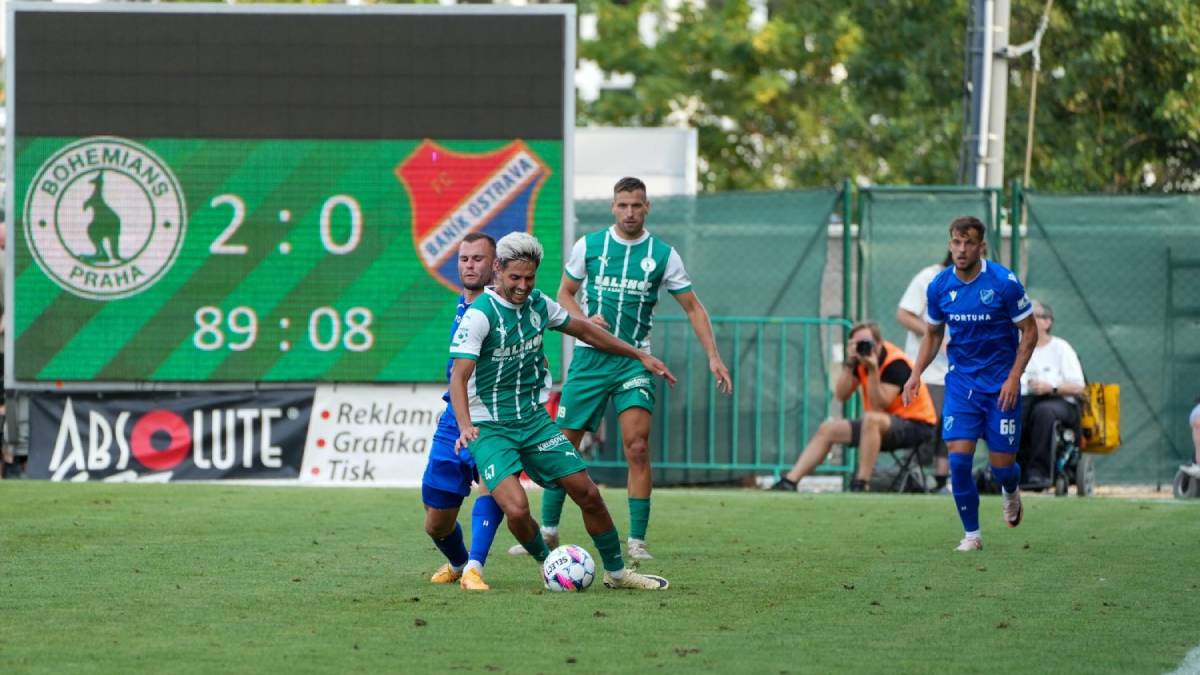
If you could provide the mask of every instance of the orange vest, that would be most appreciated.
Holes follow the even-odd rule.
[[[914,421],[926,423],[932,425],[937,423],[937,416],[929,393],[925,383],[921,380],[917,397],[905,407],[903,403],[903,393],[898,394],[884,412],[890,415]],[[883,362],[878,365],[880,374],[887,366],[896,361],[902,361],[915,370],[913,363],[902,350],[895,345],[885,340],[883,344],[885,354]],[[867,375],[865,367],[860,365],[856,369],[856,374],[862,394],[864,410],[872,410],[867,391]]]

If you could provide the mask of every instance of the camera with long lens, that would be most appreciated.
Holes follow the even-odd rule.
[[[869,356],[874,353],[875,346],[874,342],[869,340],[864,340],[856,343],[855,351],[857,355],[864,357]]]

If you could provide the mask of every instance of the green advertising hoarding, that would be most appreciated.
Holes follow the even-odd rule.
[[[14,384],[152,382],[441,381],[458,292],[457,247],[463,236],[476,230],[499,238],[512,231],[531,232],[547,250],[538,284],[553,294],[561,272],[566,199],[564,74],[569,12],[498,15],[391,11],[375,16],[319,11],[217,11],[216,15],[169,11],[45,11],[41,6],[17,4],[14,50],[16,113],[11,138],[9,378]],[[58,50],[63,34],[97,42],[89,57]],[[533,26],[489,38],[488,28]],[[557,368],[558,342],[546,346]],[[249,60],[223,57],[238,47]],[[141,35],[132,48],[120,38]]]

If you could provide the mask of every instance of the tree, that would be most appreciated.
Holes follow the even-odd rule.
[[[1043,47],[1043,67],[1039,89],[1031,183],[1039,189],[1065,191],[1200,191],[1200,73],[1200,7],[1192,0],[1076,0],[1056,3]],[[1009,146],[1023,149],[1028,106],[1029,70],[1025,68],[1017,85],[1010,89]],[[1029,6],[1014,14],[1014,29],[1031,36],[1041,8]],[[1022,153],[1006,157],[1006,169],[1015,176],[1021,172]]]
[[[754,30],[747,25],[751,12],[745,0],[726,0],[699,7],[687,2],[673,15],[655,0],[640,0],[620,6],[606,2],[581,3],[581,11],[598,13],[598,39],[579,43],[580,57],[595,60],[606,73],[629,73],[635,78],[632,90],[607,90],[595,102],[579,102],[580,123],[643,126],[682,123],[698,128],[703,189],[718,190],[830,185],[847,176],[869,183],[942,184],[956,182],[964,123],[963,100],[967,2],[942,0],[880,3],[869,0],[774,2],[766,25]],[[1197,189],[1200,109],[1187,103],[1200,95],[1200,16],[1192,0],[1077,0],[1057,3],[1043,50],[1033,183],[1040,188],[1071,191]],[[1031,67],[1028,60],[1012,64],[1006,161],[1008,176],[1021,175]],[[1016,43],[1034,35],[1042,3],[1015,8],[1010,34]],[[651,47],[638,40],[637,21],[643,11],[658,15],[659,38]],[[1145,166],[1158,177],[1150,186],[1142,183]]]

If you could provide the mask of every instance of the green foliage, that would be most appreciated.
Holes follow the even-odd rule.
[[[1074,0],[1055,4],[1043,49],[1043,66],[1040,80],[1032,184],[1043,190],[1171,191],[1200,189],[1200,108],[1194,104],[1200,97],[1200,7],[1192,0]],[[1026,68],[1019,85],[1010,90],[1009,148],[1023,148],[1028,104],[1029,72]],[[1014,12],[1014,34],[1031,34],[1042,9],[1027,3]],[[1023,151],[1005,161],[1009,172],[1019,174]],[[1157,179],[1145,186],[1142,175],[1147,168]]]
[[[0,673],[53,673],[563,672],[868,673],[987,672],[1000,669],[1013,672],[1165,672],[1173,669],[1196,642],[1196,628],[1181,604],[1195,589],[1195,504],[1071,498],[1027,498],[1026,520],[1017,531],[1002,527],[998,497],[983,498],[985,551],[967,555],[952,552],[961,531],[952,501],[947,497],[883,495],[799,495],[750,491],[656,491],[651,535],[656,559],[643,564],[673,582],[665,592],[611,591],[598,584],[582,595],[543,592],[534,562],[504,554],[512,538],[502,531],[486,566],[491,592],[472,593],[426,580],[442,560],[422,530],[423,514],[417,490],[159,485],[64,484],[4,482],[5,511],[0,543],[4,555],[3,616],[10,629],[0,633]],[[563,540],[593,547],[571,505],[563,520]],[[624,491],[605,491],[620,528],[627,522]]]
[[[965,120],[963,82],[968,3],[946,0],[882,3],[866,0],[772,2],[769,21],[757,32],[746,27],[749,11],[745,0],[710,3],[707,9],[687,3],[675,14],[662,9],[660,1],[644,0],[622,6],[598,2],[599,39],[579,43],[580,57],[595,60],[606,73],[628,73],[636,77],[632,90],[606,90],[596,102],[579,102],[580,123],[645,126],[683,123],[698,128],[703,189],[718,190],[830,185],[847,176],[875,183],[940,184],[956,182]],[[1141,189],[1142,166],[1150,165],[1159,179],[1149,190],[1183,190],[1200,175],[1200,108],[1192,104],[1200,93],[1200,11],[1192,0],[1081,0],[1056,3],[1043,51],[1034,185],[1040,188],[1077,191]],[[1023,165],[1031,58],[1013,63],[1005,173],[1019,177]],[[1010,36],[1017,43],[1033,37],[1043,4],[1015,3]],[[642,11],[658,12],[659,40],[649,47],[638,39],[637,18]]]

